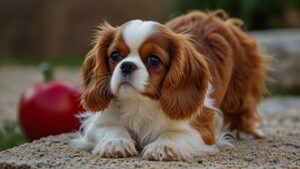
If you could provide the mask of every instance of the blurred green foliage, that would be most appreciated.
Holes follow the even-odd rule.
[[[299,24],[300,20],[296,21],[286,21],[286,19],[290,20],[292,17],[291,15],[295,16],[299,16],[300,12],[300,0],[239,0],[176,0],[175,9],[177,15],[185,13],[191,10],[198,10],[209,11],[217,9],[223,9],[228,12],[231,17],[235,17],[240,18],[245,22],[246,28],[250,30],[259,29],[266,29],[274,27],[289,27],[293,26],[294,22],[298,22],[295,24]]]
[[[275,83],[271,84],[268,84],[267,82],[267,87],[269,91],[270,94],[265,96],[268,96],[266,97],[275,96],[298,96],[300,95],[300,91],[298,90],[287,89]]]
[[[24,143],[28,142],[28,140],[22,131],[17,121],[4,121],[4,122],[0,127],[0,151],[16,146]]]

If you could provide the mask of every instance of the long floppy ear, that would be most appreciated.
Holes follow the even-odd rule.
[[[112,97],[112,93],[111,93],[109,84],[111,76],[111,72],[109,70],[107,56],[107,50],[112,42],[113,40],[116,29],[108,24],[109,23],[104,23],[100,28],[94,48],[88,53],[82,66],[81,71],[83,91],[82,92],[82,100],[83,104],[86,109],[94,112],[104,110],[109,104]]]
[[[161,106],[164,113],[170,118],[175,120],[179,120],[191,118],[195,114],[200,111],[203,105],[205,97],[206,90],[208,86],[208,82],[210,75],[206,60],[204,58],[194,47],[190,40],[186,35],[176,34],[173,40],[171,62],[169,70],[163,83],[162,90],[162,94],[160,100]]]

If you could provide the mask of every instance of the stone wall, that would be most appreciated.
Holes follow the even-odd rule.
[[[286,90],[296,93],[300,93],[300,29],[282,29],[280,30],[275,30],[261,31],[251,32],[250,34],[255,37],[256,40],[262,45],[262,49],[264,53],[271,56],[272,60],[271,65],[274,70],[269,72],[272,78],[277,82],[273,84],[278,85]]]

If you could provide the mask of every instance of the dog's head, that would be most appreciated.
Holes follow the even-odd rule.
[[[207,64],[204,58],[194,47],[188,35],[175,33],[163,25],[156,22],[135,20],[126,23],[119,27],[113,27],[106,23],[102,25],[96,40],[94,48],[89,52],[82,66],[83,88],[82,98],[84,106],[89,110],[94,111],[100,111],[106,108],[113,97],[117,97],[124,94],[124,92],[133,90],[154,100],[159,100],[162,111],[170,118],[178,120],[189,118],[202,108],[209,77],[209,72]]]

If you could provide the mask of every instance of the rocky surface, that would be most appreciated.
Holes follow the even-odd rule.
[[[259,110],[263,116],[264,120],[264,124],[260,128],[265,134],[265,138],[260,140],[246,140],[234,141],[235,148],[223,148],[216,154],[192,159],[188,161],[174,162],[161,162],[147,161],[143,160],[139,157],[120,159],[103,159],[84,151],[78,151],[74,150],[68,146],[68,141],[74,134],[64,134],[57,136],[52,136],[16,147],[2,152],[0,152],[0,168],[213,168],[279,168],[300,168],[300,97],[277,97],[266,99],[259,108]]]
[[[300,80],[299,76],[300,68],[300,29],[277,29],[279,30],[256,31],[250,33],[261,45],[264,53],[271,56],[272,60],[271,64],[274,71],[270,72],[270,75],[277,81],[277,85],[284,88],[284,89],[300,93]]]

